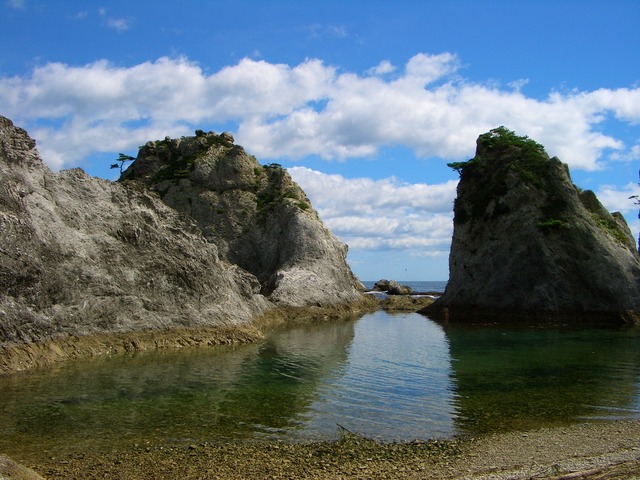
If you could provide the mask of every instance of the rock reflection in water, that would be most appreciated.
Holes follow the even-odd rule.
[[[356,320],[313,324],[273,331],[260,344],[153,352],[93,359],[0,378],[0,451],[20,459],[59,456],[76,451],[98,451],[149,443],[164,445],[274,438],[285,440],[336,439],[340,426],[383,441],[422,439],[468,433],[530,428],[596,418],[640,418],[640,330],[559,330],[484,328],[438,324],[419,314],[389,314],[380,310]]]
[[[316,383],[345,361],[347,348],[353,337],[354,322],[337,322],[294,328],[273,335],[268,341],[259,344],[143,353],[85,360],[48,369],[0,378],[0,451],[10,454],[14,453],[50,456],[66,452],[109,449],[113,446],[165,442],[184,443],[188,442],[238,440],[295,426],[300,412],[313,401]]]
[[[444,327],[449,341],[456,392],[457,413],[456,423],[460,432],[473,433],[535,428],[547,425],[567,424],[585,419],[610,418],[640,418],[640,329],[515,329],[448,325]]]
[[[306,426],[298,435],[314,436],[321,432],[335,431],[337,425],[373,438],[385,441],[406,441],[450,436],[454,431],[454,397],[450,365],[448,343],[442,327],[418,314],[408,313],[389,314],[381,310],[364,316],[356,325],[354,339],[348,351],[348,359],[342,370],[323,380],[317,399],[306,414]]]
[[[258,348],[256,356],[245,361],[240,376],[219,406],[220,412],[227,421],[235,424],[236,437],[240,432],[248,436],[264,434],[268,436],[283,435],[287,430],[300,428],[303,423],[302,417],[317,395],[318,386],[335,371],[339,371],[347,359],[347,350],[354,337],[354,321],[344,321],[304,325],[272,332],[265,343]]]

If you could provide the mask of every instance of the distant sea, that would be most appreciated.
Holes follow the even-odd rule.
[[[411,287],[414,291],[419,293],[424,292],[444,292],[446,286],[448,282],[446,281],[402,281],[398,280],[398,283],[404,285]],[[364,281],[362,282],[368,290],[373,289],[374,284],[379,280],[373,281]]]

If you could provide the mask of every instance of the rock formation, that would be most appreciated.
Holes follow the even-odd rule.
[[[412,288],[406,285],[399,284],[396,280],[381,279],[375,283],[373,289],[374,291],[385,292],[389,295],[410,295],[415,293]]]
[[[197,131],[196,136],[150,142],[140,149],[137,159],[120,177],[123,182],[139,182],[158,193],[166,204],[194,219],[206,238],[217,247],[221,258],[251,273],[260,284],[261,292],[278,305],[296,306],[325,305],[352,301],[359,297],[362,284],[355,278],[346,262],[347,247],[324,227],[305,194],[282,167],[276,164],[262,166],[240,146],[234,144],[232,135]]]
[[[284,170],[274,166],[262,168],[239,147],[231,145],[227,136],[205,135],[185,140],[154,142],[143,148],[140,160],[127,173],[142,181],[111,182],[87,176],[80,168],[54,174],[42,163],[32,138],[6,118],[0,116],[0,357],[7,358],[8,347],[101,333],[143,332],[182,328],[234,327],[247,324],[277,304],[303,307],[346,303],[359,298],[358,283],[345,263],[345,248],[322,226],[301,190],[292,182]],[[143,181],[153,185],[167,202],[145,186]],[[164,163],[169,157],[179,163]],[[139,172],[146,167],[147,178]]]
[[[90,177],[78,168],[54,174],[40,160],[34,141],[7,119],[0,118],[0,316],[0,342],[33,342],[60,333],[83,334],[98,332],[157,329],[165,327],[245,323],[271,306],[266,299],[258,294],[259,285],[252,276],[235,266],[219,261],[216,246],[206,241],[194,223],[166,205],[147,190]]]
[[[633,236],[620,213],[609,214],[590,190],[582,192],[571,182],[568,167],[555,157],[550,159],[541,146],[532,140],[500,127],[478,137],[475,157],[469,161],[449,164],[461,174],[454,209],[454,230],[449,262],[450,278],[444,295],[421,313],[450,320],[471,321],[482,315],[485,319],[571,319],[579,321],[591,320],[608,323],[638,322],[640,318],[640,260]]]

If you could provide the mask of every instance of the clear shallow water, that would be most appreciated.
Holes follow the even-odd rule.
[[[292,441],[336,438],[341,427],[386,441],[450,436],[455,434],[527,428],[603,418],[640,418],[640,330],[526,330],[443,327],[418,314],[389,314],[379,311],[354,321],[309,325],[272,332],[266,342],[254,345],[121,355],[62,365],[51,369],[0,378],[0,452],[20,454],[20,458],[39,455],[54,456],[77,450],[108,450],[114,445],[130,446],[147,442],[171,444],[276,438]]]

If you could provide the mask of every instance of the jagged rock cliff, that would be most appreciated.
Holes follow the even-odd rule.
[[[256,161],[221,136],[204,135],[181,141],[154,142],[143,148],[140,160],[130,169],[129,176],[144,166],[151,176],[135,175],[161,192],[165,201],[139,181],[112,182],[87,176],[80,168],[54,174],[42,163],[32,138],[6,118],[0,116],[0,358],[10,345],[27,345],[50,340],[105,333],[155,331],[187,327],[231,327],[249,324],[253,319],[280,304],[287,306],[335,305],[359,299],[358,284],[345,262],[345,248],[321,225],[303,193],[279,167],[258,168]],[[179,163],[163,164],[163,151]],[[208,145],[202,151],[200,141]]]
[[[208,240],[218,246],[220,257],[249,271],[260,283],[262,293],[278,305],[297,306],[324,305],[352,301],[359,297],[362,286],[352,273],[346,261],[347,247],[324,227],[305,194],[284,169],[276,164],[262,166],[240,146],[234,144],[231,135],[197,131],[196,136],[150,142],[141,148],[136,160],[120,177],[123,182],[139,182],[157,192],[166,204],[194,219]]]
[[[590,190],[582,192],[572,184],[567,166],[555,157],[550,159],[540,144],[500,127],[478,137],[476,156],[469,161],[451,164],[461,175],[454,207],[454,231],[449,263],[450,277],[446,290],[440,299],[421,313],[452,320],[472,321],[480,315],[490,319],[554,318],[637,323],[640,318],[640,260],[633,237],[623,217],[619,213],[609,214]]]
[[[78,168],[54,174],[42,163],[32,138],[6,118],[0,117],[0,344],[15,342],[35,342],[61,334],[81,335],[90,333],[156,329],[178,326],[237,324],[245,323],[271,306],[266,299],[258,294],[259,286],[252,277],[235,266],[219,261],[217,248],[206,240],[193,222],[169,207],[149,191],[90,177]]]

